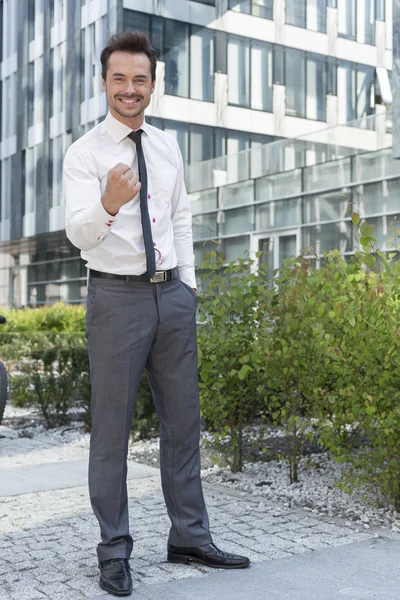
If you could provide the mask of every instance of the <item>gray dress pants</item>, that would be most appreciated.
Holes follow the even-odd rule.
[[[102,540],[97,549],[98,559],[129,558],[132,550],[132,538],[129,532],[128,504],[126,478],[127,472],[127,452],[136,394],[142,373],[146,370],[160,424],[160,457],[162,488],[171,525],[168,542],[178,546],[200,546],[211,542],[208,518],[201,485],[199,445],[200,427],[195,313],[196,299],[193,291],[178,279],[162,283],[127,282],[123,280],[90,278],[88,292],[87,335],[92,391],[91,409],[92,423],[89,469],[89,490],[92,507],[99,522]]]

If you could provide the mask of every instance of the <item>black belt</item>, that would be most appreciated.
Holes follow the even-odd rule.
[[[156,283],[167,282],[175,279],[179,277],[179,272],[177,268],[171,270],[161,271],[157,271],[152,278],[148,274],[136,275],[123,275],[101,272],[94,270],[90,269],[89,272],[90,277],[99,278],[114,279],[123,280],[128,282],[140,281],[138,282]]]

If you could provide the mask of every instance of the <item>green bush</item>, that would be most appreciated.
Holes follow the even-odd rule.
[[[78,409],[87,430],[91,428],[90,402],[91,390],[89,372],[89,361],[86,347],[85,332],[85,308],[80,306],[57,304],[51,306],[32,309],[5,309],[1,311],[7,319],[7,323],[0,329],[0,356],[9,369],[10,401],[17,406],[35,406],[42,415],[48,427],[60,426],[68,423],[68,411]],[[142,437],[152,433],[157,426],[150,390],[146,379],[143,375],[138,391],[132,430],[136,437]]]
[[[273,417],[276,423],[284,426],[292,442],[289,458],[291,480],[297,480],[298,449],[302,436],[318,434],[320,443],[340,461],[348,465],[341,485],[350,491],[357,485],[373,485],[382,501],[389,500],[400,508],[399,480],[400,474],[400,334],[399,325],[400,297],[400,262],[395,254],[388,255],[374,249],[373,228],[353,214],[353,223],[358,229],[358,240],[362,249],[347,262],[338,251],[327,252],[320,270],[312,269],[307,256],[289,260],[275,277],[275,286],[269,307],[270,320],[274,323],[266,364],[269,387],[275,390],[266,400],[276,407]]]
[[[264,347],[268,338],[268,323],[266,317],[267,286],[261,275],[254,273],[252,269],[253,261],[242,259],[231,263],[223,269],[223,261],[217,257],[216,253],[210,253],[209,260],[201,267],[207,272],[202,281],[203,293],[199,295],[199,317],[198,337],[201,414],[206,425],[214,434],[214,438],[218,448],[233,471],[242,470],[244,459],[243,431],[246,424],[261,416],[265,405]]]
[[[37,341],[33,344],[30,355],[15,365],[14,372],[9,380],[10,396],[14,405],[19,406],[34,406],[42,415],[49,428],[69,423],[68,412],[72,409],[78,407],[83,409],[83,419],[88,426],[90,421],[88,416],[90,399],[89,368],[86,349],[83,338],[78,335],[63,336],[63,334],[46,334],[46,342],[41,349],[37,348]]]

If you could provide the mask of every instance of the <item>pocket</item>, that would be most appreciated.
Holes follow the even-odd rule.
[[[187,289],[195,300],[197,299],[197,297],[196,293],[191,286],[190,286],[182,281],[181,280],[182,285]]]

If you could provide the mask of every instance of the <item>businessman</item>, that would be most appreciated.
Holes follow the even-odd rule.
[[[220,551],[213,543],[201,485],[199,445],[200,425],[196,339],[196,291],[190,206],[185,188],[182,157],[176,140],[168,134],[147,124],[144,116],[156,84],[156,55],[147,36],[137,32],[122,32],[112,37],[101,53],[103,86],[109,108],[107,118],[70,146],[64,160],[64,180],[67,237],[80,249],[89,271],[87,310],[87,336],[92,388],[92,424],[89,471],[89,489],[92,506],[100,526],[101,540],[97,548],[101,587],[113,595],[130,595],[132,588],[129,560],[132,549],[132,538],[129,532],[127,486],[127,452],[136,394],[142,373],[146,371],[160,423],[160,463],[163,492],[171,525],[166,556],[170,562],[187,563],[194,561],[216,568],[241,568],[249,566],[249,559]]]

